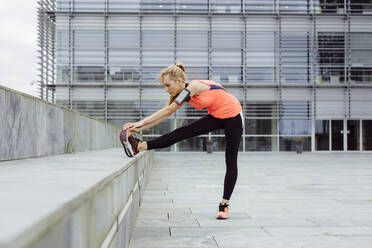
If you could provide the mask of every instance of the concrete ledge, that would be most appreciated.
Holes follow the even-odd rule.
[[[154,154],[150,151],[138,154],[135,158],[129,159],[124,157],[122,149],[99,150],[99,151],[60,155],[29,159],[0,162],[0,248],[27,247],[87,247],[91,248],[100,247],[128,247],[132,231],[147,181],[151,171]]]
[[[93,118],[87,115],[70,110],[23,93],[18,92],[0,85],[0,161],[19,159],[60,154],[112,148],[121,146],[119,139],[119,135],[121,128]]]

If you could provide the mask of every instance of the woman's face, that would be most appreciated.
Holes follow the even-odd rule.
[[[179,79],[177,81],[170,79],[168,75],[166,75],[165,77],[164,75],[163,81],[162,83],[165,88],[166,92],[172,96],[175,96],[181,92],[184,87],[184,85],[181,78],[177,78]]]

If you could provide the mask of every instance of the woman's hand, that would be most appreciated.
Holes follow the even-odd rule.
[[[124,125],[123,126],[123,130],[129,129],[127,130],[134,132],[138,132],[142,130],[144,126],[144,125],[143,121],[137,121],[139,122],[131,123],[127,123]]]

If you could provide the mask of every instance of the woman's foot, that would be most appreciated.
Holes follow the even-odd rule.
[[[125,152],[128,157],[132,157],[139,153],[138,146],[138,145],[142,140],[133,134],[128,130],[122,130],[120,134],[120,139],[123,146]]]
[[[229,204],[225,203],[220,203],[219,206],[219,210],[216,215],[216,219],[228,219],[229,217]]]

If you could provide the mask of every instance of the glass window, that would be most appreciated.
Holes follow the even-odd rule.
[[[275,37],[274,32],[247,32],[246,67],[246,77],[247,83],[274,83],[274,76],[275,56],[274,51]]]
[[[311,107],[311,103],[312,102],[309,101],[305,102],[282,102],[280,106],[280,116],[283,118],[305,119],[311,119],[311,114],[312,112]]]
[[[67,66],[57,66],[57,83],[66,83],[70,81],[70,68]]]
[[[137,101],[126,101],[123,99],[124,101],[112,101],[109,99],[107,104],[108,112],[108,118],[111,119],[124,118],[122,117],[129,118],[133,121],[139,121],[140,115],[140,104],[139,100]],[[118,126],[122,126],[124,124],[122,124]]]
[[[370,14],[372,14],[372,0],[350,0],[350,12],[353,13]]]
[[[73,4],[74,8],[75,11],[82,12],[103,12],[105,9],[105,0],[75,0]]]
[[[246,151],[278,151],[277,144],[277,137],[247,137],[246,140]]]
[[[69,49],[57,49],[56,58],[57,65],[68,65],[69,63]]]
[[[296,120],[285,120],[281,119],[280,121],[279,119],[279,134],[282,135],[311,135],[311,120],[298,119]]]
[[[96,101],[98,100],[92,101],[79,101],[73,100],[72,103],[72,109],[78,112],[84,113],[94,117],[98,119],[104,119],[105,115],[105,105],[103,100],[101,101]]]
[[[306,0],[280,0],[279,5],[280,3],[280,10],[281,12],[290,13],[307,13],[310,5],[310,2]]]
[[[241,36],[241,32],[231,32],[225,31],[227,32],[212,31],[212,65],[219,65],[223,66],[227,64],[231,66],[241,66],[242,62],[241,53],[242,44]]]
[[[246,0],[245,3],[246,12],[250,12],[267,13],[273,13],[275,9],[275,1],[273,0]]]
[[[70,0],[57,0],[56,5],[56,10],[59,11],[69,11],[70,5]]]
[[[208,137],[198,136],[200,137],[194,137],[183,140],[177,143],[178,149],[180,151],[206,151],[206,142],[208,139]],[[212,150],[215,151],[225,151],[226,142],[226,138],[224,137],[212,137]],[[240,151],[242,151],[242,146],[243,148],[242,142],[242,138],[240,143],[239,150]]]
[[[372,43],[370,42],[372,38],[372,33],[350,33],[351,43],[351,82],[358,83],[372,83]]]
[[[119,0],[109,0],[109,4],[108,4],[110,13],[111,12],[138,12],[140,9],[140,1],[142,0],[125,0],[127,1]]]
[[[177,48],[176,57],[177,61],[182,61],[185,65],[202,66],[208,66],[208,33],[201,31],[177,31],[177,35],[176,39],[177,45],[176,50]]]
[[[149,12],[173,12],[174,10],[174,0],[142,0],[141,3],[142,11]]]
[[[73,67],[73,81],[76,82],[103,82],[105,78],[105,70],[103,66],[77,66]]]
[[[316,120],[315,123],[315,150],[320,151],[328,151],[329,149],[329,121],[327,120]]]
[[[174,119],[168,119],[148,129],[146,129],[142,131],[143,135],[163,135],[168,133],[172,131],[172,130]]]
[[[208,77],[208,67],[195,67],[187,66],[185,69],[187,74],[188,80],[188,81],[200,79],[207,79]]]
[[[309,51],[309,37],[307,32],[283,32],[281,39],[281,51],[280,53],[282,66],[281,83],[308,83],[310,77],[309,62],[310,58]]]
[[[193,137],[181,141],[177,143],[177,147],[178,151],[203,151],[203,145],[206,146],[202,143],[205,143],[205,137]]]
[[[314,2],[315,8],[314,12],[319,14],[322,13],[333,13],[344,14],[344,0],[318,0]]]
[[[241,0],[211,0],[211,8],[212,12],[219,13],[240,13],[241,11]]]
[[[332,150],[335,151],[343,151],[344,149],[344,125],[343,120],[331,120],[332,139]]]
[[[334,33],[326,33],[320,32],[318,35],[318,60],[319,72],[316,79],[316,83],[330,83],[335,84],[344,83],[345,79],[344,72],[345,55],[344,51],[345,41],[344,34],[336,32]]]
[[[142,79],[144,83],[151,84],[160,84],[160,81],[156,78],[158,77],[160,73],[163,68],[164,67],[144,67],[146,66],[142,67]]]
[[[242,82],[242,68],[222,67],[213,67],[212,70],[212,78],[211,80],[219,83],[232,84],[237,84]]]
[[[280,151],[296,151],[296,146],[297,142],[296,141],[299,137],[280,137],[279,139],[279,143]],[[303,138],[304,140],[303,147],[303,151],[311,151],[311,137],[300,137]]]
[[[126,48],[139,49],[140,45],[140,34],[138,30],[109,30],[108,33],[108,46],[111,48]]]
[[[199,12],[204,13],[208,12],[208,0],[177,0],[177,11],[180,12],[193,12],[191,13]]]
[[[140,51],[138,50],[124,49],[113,49],[109,48],[108,53],[108,64],[111,65],[116,65],[139,66],[140,64]]]
[[[104,30],[74,30],[74,47],[77,48],[103,48],[104,46]]]
[[[363,120],[362,123],[362,130],[363,128],[362,135],[362,150],[365,151],[371,151],[372,149],[372,120]]]
[[[245,130],[246,134],[251,135],[276,135],[277,133],[277,120],[275,119],[246,119],[245,122]]]
[[[108,81],[111,83],[138,83],[140,79],[140,73],[138,68],[122,67],[109,67],[108,70]]]
[[[360,121],[358,120],[347,120],[347,150],[350,151],[359,151],[360,149]]]
[[[103,48],[102,50],[86,49],[75,49],[74,56],[74,64],[77,65],[103,65],[104,63],[105,54]]]
[[[247,102],[246,107],[246,111],[245,116],[247,117],[270,118],[274,118],[278,117],[278,110],[277,103],[275,102]]]

